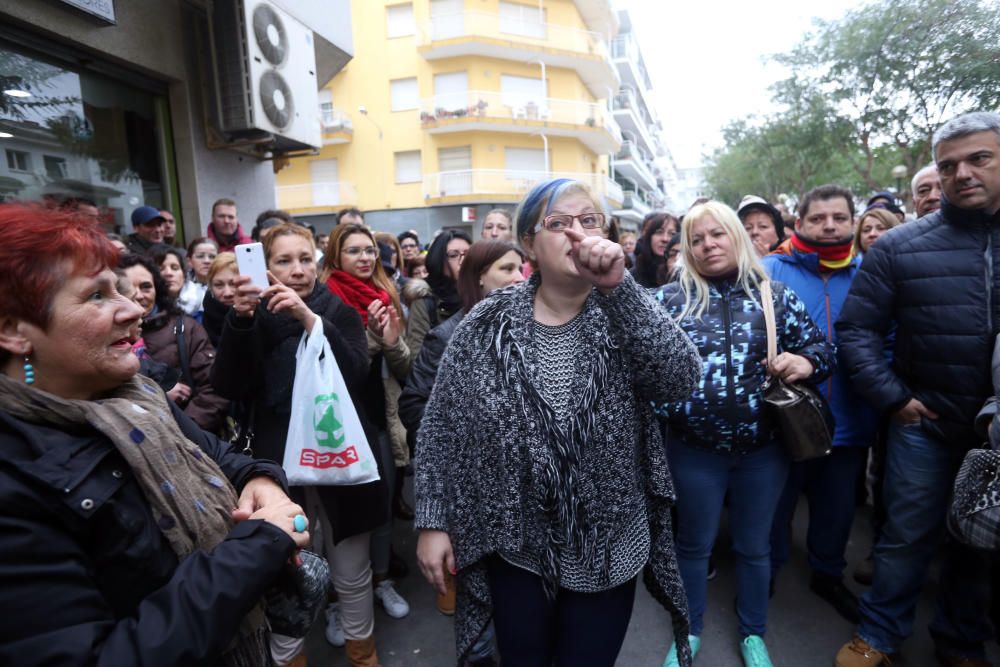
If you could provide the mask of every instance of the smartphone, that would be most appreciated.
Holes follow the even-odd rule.
[[[264,291],[269,285],[262,243],[256,243],[242,244],[235,246],[235,253],[240,275],[249,276],[252,284]]]

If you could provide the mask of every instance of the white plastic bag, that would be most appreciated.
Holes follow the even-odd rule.
[[[291,413],[283,463],[289,484],[298,486],[315,485],[357,485],[379,480],[378,467],[341,373],[325,335],[321,319],[317,317],[311,332],[304,333],[296,354],[296,368],[293,388]]]

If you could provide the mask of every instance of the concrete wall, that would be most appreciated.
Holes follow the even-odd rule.
[[[271,162],[259,160],[231,150],[209,148],[206,138],[202,94],[211,88],[199,79],[197,53],[200,47],[193,25],[204,18],[206,2],[179,0],[115,0],[117,25],[109,25],[57,1],[20,0],[0,3],[0,20],[35,34],[167,84],[173,143],[177,166],[176,175],[180,197],[180,211],[174,211],[188,238],[203,234],[209,220],[211,203],[222,196],[238,201],[240,217],[247,232],[258,212],[274,206],[274,176]],[[324,21],[321,27],[327,39],[347,39],[340,47],[345,61],[353,51],[350,41],[350,0],[323,0]],[[301,20],[309,20],[310,13],[297,11],[309,5],[310,0],[282,0],[296,10]]]

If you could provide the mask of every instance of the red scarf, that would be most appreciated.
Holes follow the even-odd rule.
[[[333,269],[326,282],[327,287],[346,304],[356,309],[360,315],[364,326],[368,325],[368,306],[374,301],[379,300],[387,307],[392,307],[392,299],[388,292],[380,288],[370,279],[363,281],[341,270]]]
[[[833,243],[821,243],[805,241],[796,234],[791,237],[791,247],[802,253],[813,253],[818,255],[821,268],[830,271],[834,271],[849,266],[854,256],[853,237],[849,237],[846,241]]]

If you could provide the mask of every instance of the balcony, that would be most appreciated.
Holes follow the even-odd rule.
[[[625,134],[639,142],[643,148],[652,153],[655,149],[655,140],[651,128],[655,128],[655,123],[641,104],[634,91],[626,88],[619,91],[612,100],[613,111],[614,117],[619,124]]]
[[[574,0],[577,9],[587,26],[596,32],[603,34],[616,34],[619,30],[619,21],[617,13],[612,7],[610,0]]]
[[[619,75],[610,58],[606,43],[600,33],[582,30],[561,25],[503,17],[499,14],[469,11],[432,17],[423,27],[417,41],[418,50],[426,59],[433,60],[467,56],[478,56],[519,61],[541,61],[550,66],[575,70],[595,98],[607,97],[609,88],[616,89],[619,85]]]
[[[615,181],[609,178],[605,178],[605,191],[609,207],[616,208],[622,206],[624,199],[624,194],[621,185]]]
[[[353,122],[351,118],[346,112],[328,105],[320,105],[320,119],[324,145],[342,144],[351,142],[353,137]]]
[[[614,156],[613,167],[616,172],[637,183],[650,189],[657,189],[657,179],[651,157],[639,148],[634,142],[627,140],[622,143],[621,150]]]
[[[623,84],[630,85],[642,91],[652,89],[651,81],[638,45],[631,33],[623,33],[615,37],[611,42],[611,56],[617,68]]]
[[[475,131],[490,131],[529,134],[543,133],[550,137],[557,136],[577,138],[596,154],[604,154],[617,151],[623,141],[621,130],[609,112],[601,104],[551,98],[529,99],[525,96],[486,91],[468,91],[463,93],[440,95],[423,101],[420,117],[422,128],[433,134]]]
[[[275,193],[277,208],[293,212],[316,212],[346,206],[357,205],[358,201],[357,191],[353,183],[346,181],[327,181],[290,185],[283,185],[275,187]]]
[[[620,186],[616,189],[617,184],[600,174],[586,173],[548,173],[544,171],[519,171],[488,169],[471,169],[425,174],[423,181],[424,200],[429,204],[444,204],[498,202],[518,203],[536,183],[547,178],[568,178],[586,183],[596,195],[613,200],[613,195],[620,195]]]
[[[644,195],[641,190],[631,190],[627,189],[623,191],[624,196],[622,209],[632,211],[640,220],[652,211],[652,207],[650,203]]]

